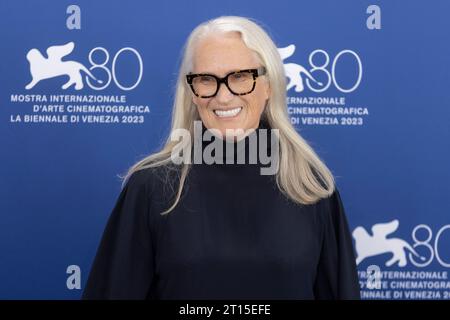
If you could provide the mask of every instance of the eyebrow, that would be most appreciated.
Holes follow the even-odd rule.
[[[232,69],[228,71],[224,74],[224,76],[230,73],[235,72],[241,70],[253,69],[250,67],[248,68],[238,68]],[[220,77],[217,73],[206,71],[204,72],[196,72],[196,74],[209,74],[214,75]]]

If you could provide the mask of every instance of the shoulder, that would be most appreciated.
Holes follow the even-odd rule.
[[[337,187],[335,185],[334,191],[327,197],[322,199],[317,203],[321,217],[323,222],[328,222],[335,223],[339,220],[345,215],[344,208],[340,193]]]
[[[136,171],[135,171],[130,175],[129,176],[125,182],[124,189],[130,190],[134,190],[147,189],[152,179],[151,174],[151,170],[145,169],[141,169]]]
[[[125,183],[125,188],[136,191],[144,189],[151,193],[158,190],[166,188],[166,186],[173,186],[176,182],[179,177],[181,171],[181,167],[173,164],[167,164],[155,167],[151,167],[140,169],[134,172],[130,175]]]

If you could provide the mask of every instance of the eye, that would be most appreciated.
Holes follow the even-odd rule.
[[[206,84],[206,83],[210,83],[210,82],[214,81],[214,78],[210,76],[200,76],[200,77],[199,81]]]
[[[251,75],[249,73],[245,72],[239,72],[231,75],[231,80],[233,81],[237,81],[237,82],[241,81],[245,81],[251,78]]]

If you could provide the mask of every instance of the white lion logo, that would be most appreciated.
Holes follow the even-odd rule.
[[[302,74],[303,74],[312,81],[318,85],[323,86],[323,84],[315,79],[307,69],[300,65],[295,63],[284,63],[285,75],[289,78],[289,82],[286,91],[294,87],[296,92],[301,92],[304,90],[304,86]],[[282,60],[286,59],[291,56],[292,56],[295,51],[295,45],[292,44],[288,46],[283,48],[277,48]]]
[[[398,266],[403,267],[407,265],[406,253],[406,249],[424,262],[425,258],[421,256],[405,241],[399,238],[387,238],[387,236],[397,230],[399,223],[398,219],[390,222],[375,224],[372,228],[372,236],[361,226],[355,228],[352,234],[355,241],[355,247],[357,256],[356,261],[357,266],[366,258],[386,253],[392,253],[393,255],[391,259],[387,261],[385,265],[389,267],[398,262]]]
[[[46,51],[48,57],[46,58],[42,55],[38,49],[30,49],[26,57],[30,64],[30,72],[33,80],[25,87],[28,90],[34,87],[39,81],[63,75],[69,76],[69,81],[62,86],[62,89],[66,89],[75,83],[75,90],[81,90],[83,86],[81,71],[85,72],[90,77],[99,83],[103,83],[101,80],[97,80],[87,68],[79,62],[73,61],[62,61],[61,59],[72,52],[74,48],[74,42],[70,42],[64,45],[54,46],[49,47]]]

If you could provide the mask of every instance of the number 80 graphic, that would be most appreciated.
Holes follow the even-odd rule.
[[[415,227],[412,232],[412,237],[414,241],[413,248],[420,247],[425,247],[430,252],[429,257],[425,262],[421,263],[416,261],[411,253],[409,253],[409,259],[415,266],[419,267],[423,267],[427,266],[432,262],[435,256],[439,264],[444,267],[450,267],[450,262],[443,261],[439,253],[439,242],[442,235],[446,230],[450,229],[450,224],[446,225],[439,229],[434,240],[434,246],[431,245],[430,242],[433,236],[433,232],[429,226],[424,224],[422,224]],[[421,240],[417,239],[417,231],[421,229],[426,230],[428,235],[425,240]],[[446,252],[450,252],[450,248],[448,248]]]
[[[143,62],[141,57],[137,50],[130,47],[126,47],[121,49],[114,55],[111,66],[111,70],[106,67],[110,57],[109,52],[105,48],[101,47],[96,47],[89,52],[88,59],[92,66],[88,69],[91,71],[95,69],[101,69],[105,71],[107,75],[107,79],[104,85],[100,86],[96,86],[90,82],[89,76],[85,78],[88,86],[94,90],[102,90],[108,87],[111,81],[111,80],[121,89],[127,91],[131,90],[137,87],[142,79],[143,71]],[[116,73],[116,64],[121,54],[127,51],[133,53],[136,57],[139,63],[139,73],[137,79],[133,85],[127,87],[121,84],[118,79]],[[105,56],[103,63],[95,63],[92,56],[95,51],[103,52]]]
[[[357,53],[351,50],[344,50],[338,53],[334,58],[332,62],[331,68],[331,72],[325,68],[329,65],[330,59],[329,54],[325,51],[321,49],[317,49],[312,52],[309,56],[309,63],[312,67],[309,71],[312,75],[317,72],[321,72],[324,73],[327,79],[326,84],[321,88],[315,88],[312,86],[309,78],[306,78],[306,83],[309,89],[312,91],[319,93],[326,91],[330,86],[333,82],[334,86],[341,92],[346,93],[354,92],[361,82],[363,69],[361,60]],[[348,54],[356,59],[357,64],[358,68],[358,76],[356,81],[352,87],[348,88],[344,88],[338,83],[336,75],[336,66],[339,60],[344,54]],[[325,62],[321,64],[314,64],[314,57],[322,54],[325,58]]]

